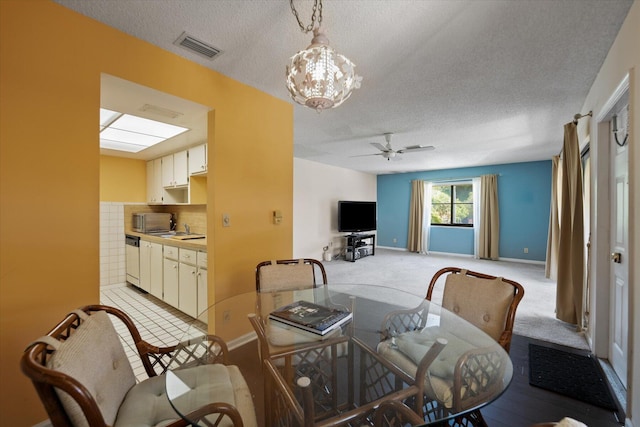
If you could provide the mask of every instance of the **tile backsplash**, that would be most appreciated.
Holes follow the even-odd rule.
[[[124,283],[126,279],[125,250],[125,243],[124,232],[125,228],[124,219],[124,204],[115,202],[100,202],[100,286],[104,286],[112,284]]]
[[[132,218],[132,214],[136,212],[147,212],[170,213],[175,214],[177,223],[176,231],[184,231],[184,223],[188,224],[192,233],[202,234],[206,234],[207,230],[206,205],[158,205],[158,206],[142,204],[124,204],[124,216],[125,230],[131,230]]]

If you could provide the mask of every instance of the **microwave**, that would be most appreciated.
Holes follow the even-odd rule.
[[[172,213],[157,213],[147,212],[145,213],[133,213],[132,224],[132,231],[143,233],[166,232],[171,230],[171,223]]]

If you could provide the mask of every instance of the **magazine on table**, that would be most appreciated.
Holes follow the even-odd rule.
[[[353,316],[351,312],[331,308],[319,305],[306,301],[301,300],[280,308],[272,312],[269,316],[270,319],[314,333],[322,336],[343,325],[351,320]]]

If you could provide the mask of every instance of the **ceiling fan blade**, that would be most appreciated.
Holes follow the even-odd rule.
[[[433,146],[408,146],[401,150],[398,150],[398,153],[416,152],[425,151],[430,151],[435,149],[435,147]]]
[[[385,154],[383,153],[377,153],[373,154],[368,154],[362,155],[348,156],[352,158],[355,157],[360,157],[375,156],[379,156]]]
[[[389,148],[379,143],[375,142],[371,143],[370,144],[382,151],[385,152],[389,151]]]

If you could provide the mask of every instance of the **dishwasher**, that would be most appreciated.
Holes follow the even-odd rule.
[[[139,259],[139,254],[140,238],[137,236],[129,235],[125,235],[126,275],[126,281],[134,285],[139,286],[139,274],[140,270]]]

